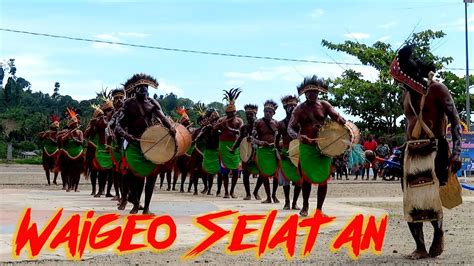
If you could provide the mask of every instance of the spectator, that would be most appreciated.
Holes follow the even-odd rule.
[[[363,147],[365,151],[369,150],[373,152],[375,152],[376,149],[378,145],[374,138],[375,137],[371,134],[369,134],[366,141],[363,143]],[[367,171],[367,180],[369,180],[369,169],[371,165],[372,167],[372,168],[374,176],[373,180],[377,179],[376,178],[377,171],[376,164],[376,160],[374,160],[370,162],[366,161],[362,174],[362,179],[363,179],[365,172],[364,174],[364,170]]]

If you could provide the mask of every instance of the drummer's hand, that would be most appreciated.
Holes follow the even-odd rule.
[[[264,142],[264,145],[262,146],[267,147],[274,147],[274,143],[272,143]]]
[[[170,135],[174,137],[175,137],[176,133],[176,131],[174,127],[171,127],[169,130]]]
[[[307,137],[304,135],[299,134],[298,136],[298,140],[303,141],[303,140],[308,141],[309,141],[308,137]]]
[[[132,135],[128,134],[127,134],[124,136],[127,141],[129,142],[137,140],[137,138]]]
[[[342,116],[338,118],[339,123],[343,125],[345,125],[347,121],[342,117]]]
[[[461,168],[462,164],[461,159],[459,155],[460,154],[453,154],[450,156],[450,160],[451,172],[455,173]]]

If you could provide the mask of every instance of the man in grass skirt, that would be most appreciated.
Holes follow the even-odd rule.
[[[279,167],[278,171],[279,179],[279,184],[283,187],[285,198],[285,204],[283,208],[285,210],[290,210],[290,182],[292,182],[294,186],[293,200],[291,205],[291,209],[296,210],[301,210],[297,205],[297,201],[301,191],[302,180],[297,167],[289,160],[289,145],[292,139],[288,134],[288,127],[291,116],[299,101],[298,97],[291,95],[289,95],[282,98],[281,100],[287,116],[282,120],[278,122],[278,133],[276,137],[276,146],[279,153]],[[281,139],[281,145],[279,144]]]
[[[278,122],[271,117],[273,117],[278,106],[277,103],[271,100],[267,100],[264,105],[264,117],[256,121],[254,125],[253,138],[252,142],[257,145],[256,152],[256,161],[259,172],[259,177],[260,181],[257,180],[257,183],[255,187],[254,194],[257,194],[262,182],[264,186],[267,198],[261,203],[273,203],[279,203],[276,193],[278,186],[278,179],[274,178],[277,170],[278,165],[275,147],[275,138],[278,132]],[[273,179],[273,189],[270,193],[270,179]]]
[[[288,128],[288,134],[294,139],[298,138],[300,140],[299,151],[299,168],[301,176],[304,180],[302,186],[303,202],[303,206],[300,212],[300,216],[307,216],[309,208],[309,200],[312,184],[318,184],[317,209],[321,212],[327,192],[327,184],[330,174],[331,158],[322,154],[319,149],[317,144],[317,140],[320,128],[324,125],[326,118],[329,116],[332,120],[344,125],[346,120],[336,112],[334,108],[327,101],[319,100],[317,95],[321,92],[325,93],[329,90],[327,84],[321,79],[314,75],[305,79],[297,88],[299,95],[305,94],[307,100],[295,108],[291,117]]]

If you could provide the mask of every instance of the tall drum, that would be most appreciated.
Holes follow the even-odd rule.
[[[289,144],[289,148],[288,152],[290,161],[297,167],[298,167],[299,161],[299,149],[300,141],[297,139],[293,139]]]
[[[246,163],[247,162],[251,160],[254,154],[254,151],[252,143],[248,141],[248,137],[244,137],[241,142],[239,147],[240,153],[240,157],[242,161]]]
[[[190,133],[183,125],[177,123],[173,125],[176,131],[175,137],[171,136],[168,129],[161,125],[156,125],[148,128],[142,135],[140,141],[140,146],[145,158],[156,164],[163,164],[178,156],[185,154],[190,147],[192,142],[192,137]]]

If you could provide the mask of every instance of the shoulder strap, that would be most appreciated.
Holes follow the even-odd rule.
[[[412,139],[417,139],[420,137],[422,128],[428,135],[430,139],[435,137],[433,132],[432,131],[426,124],[423,120],[423,116],[422,113],[424,106],[426,98],[426,96],[429,92],[428,90],[426,95],[422,95],[422,97],[420,105],[420,110],[418,114],[417,113],[412,105],[411,96],[410,92],[408,92],[409,102],[409,104],[417,120],[414,128],[411,134]]]
[[[270,121],[265,120],[267,119],[262,119],[266,126],[271,130],[274,135],[275,133],[275,132],[273,128],[271,127],[270,122]]]

